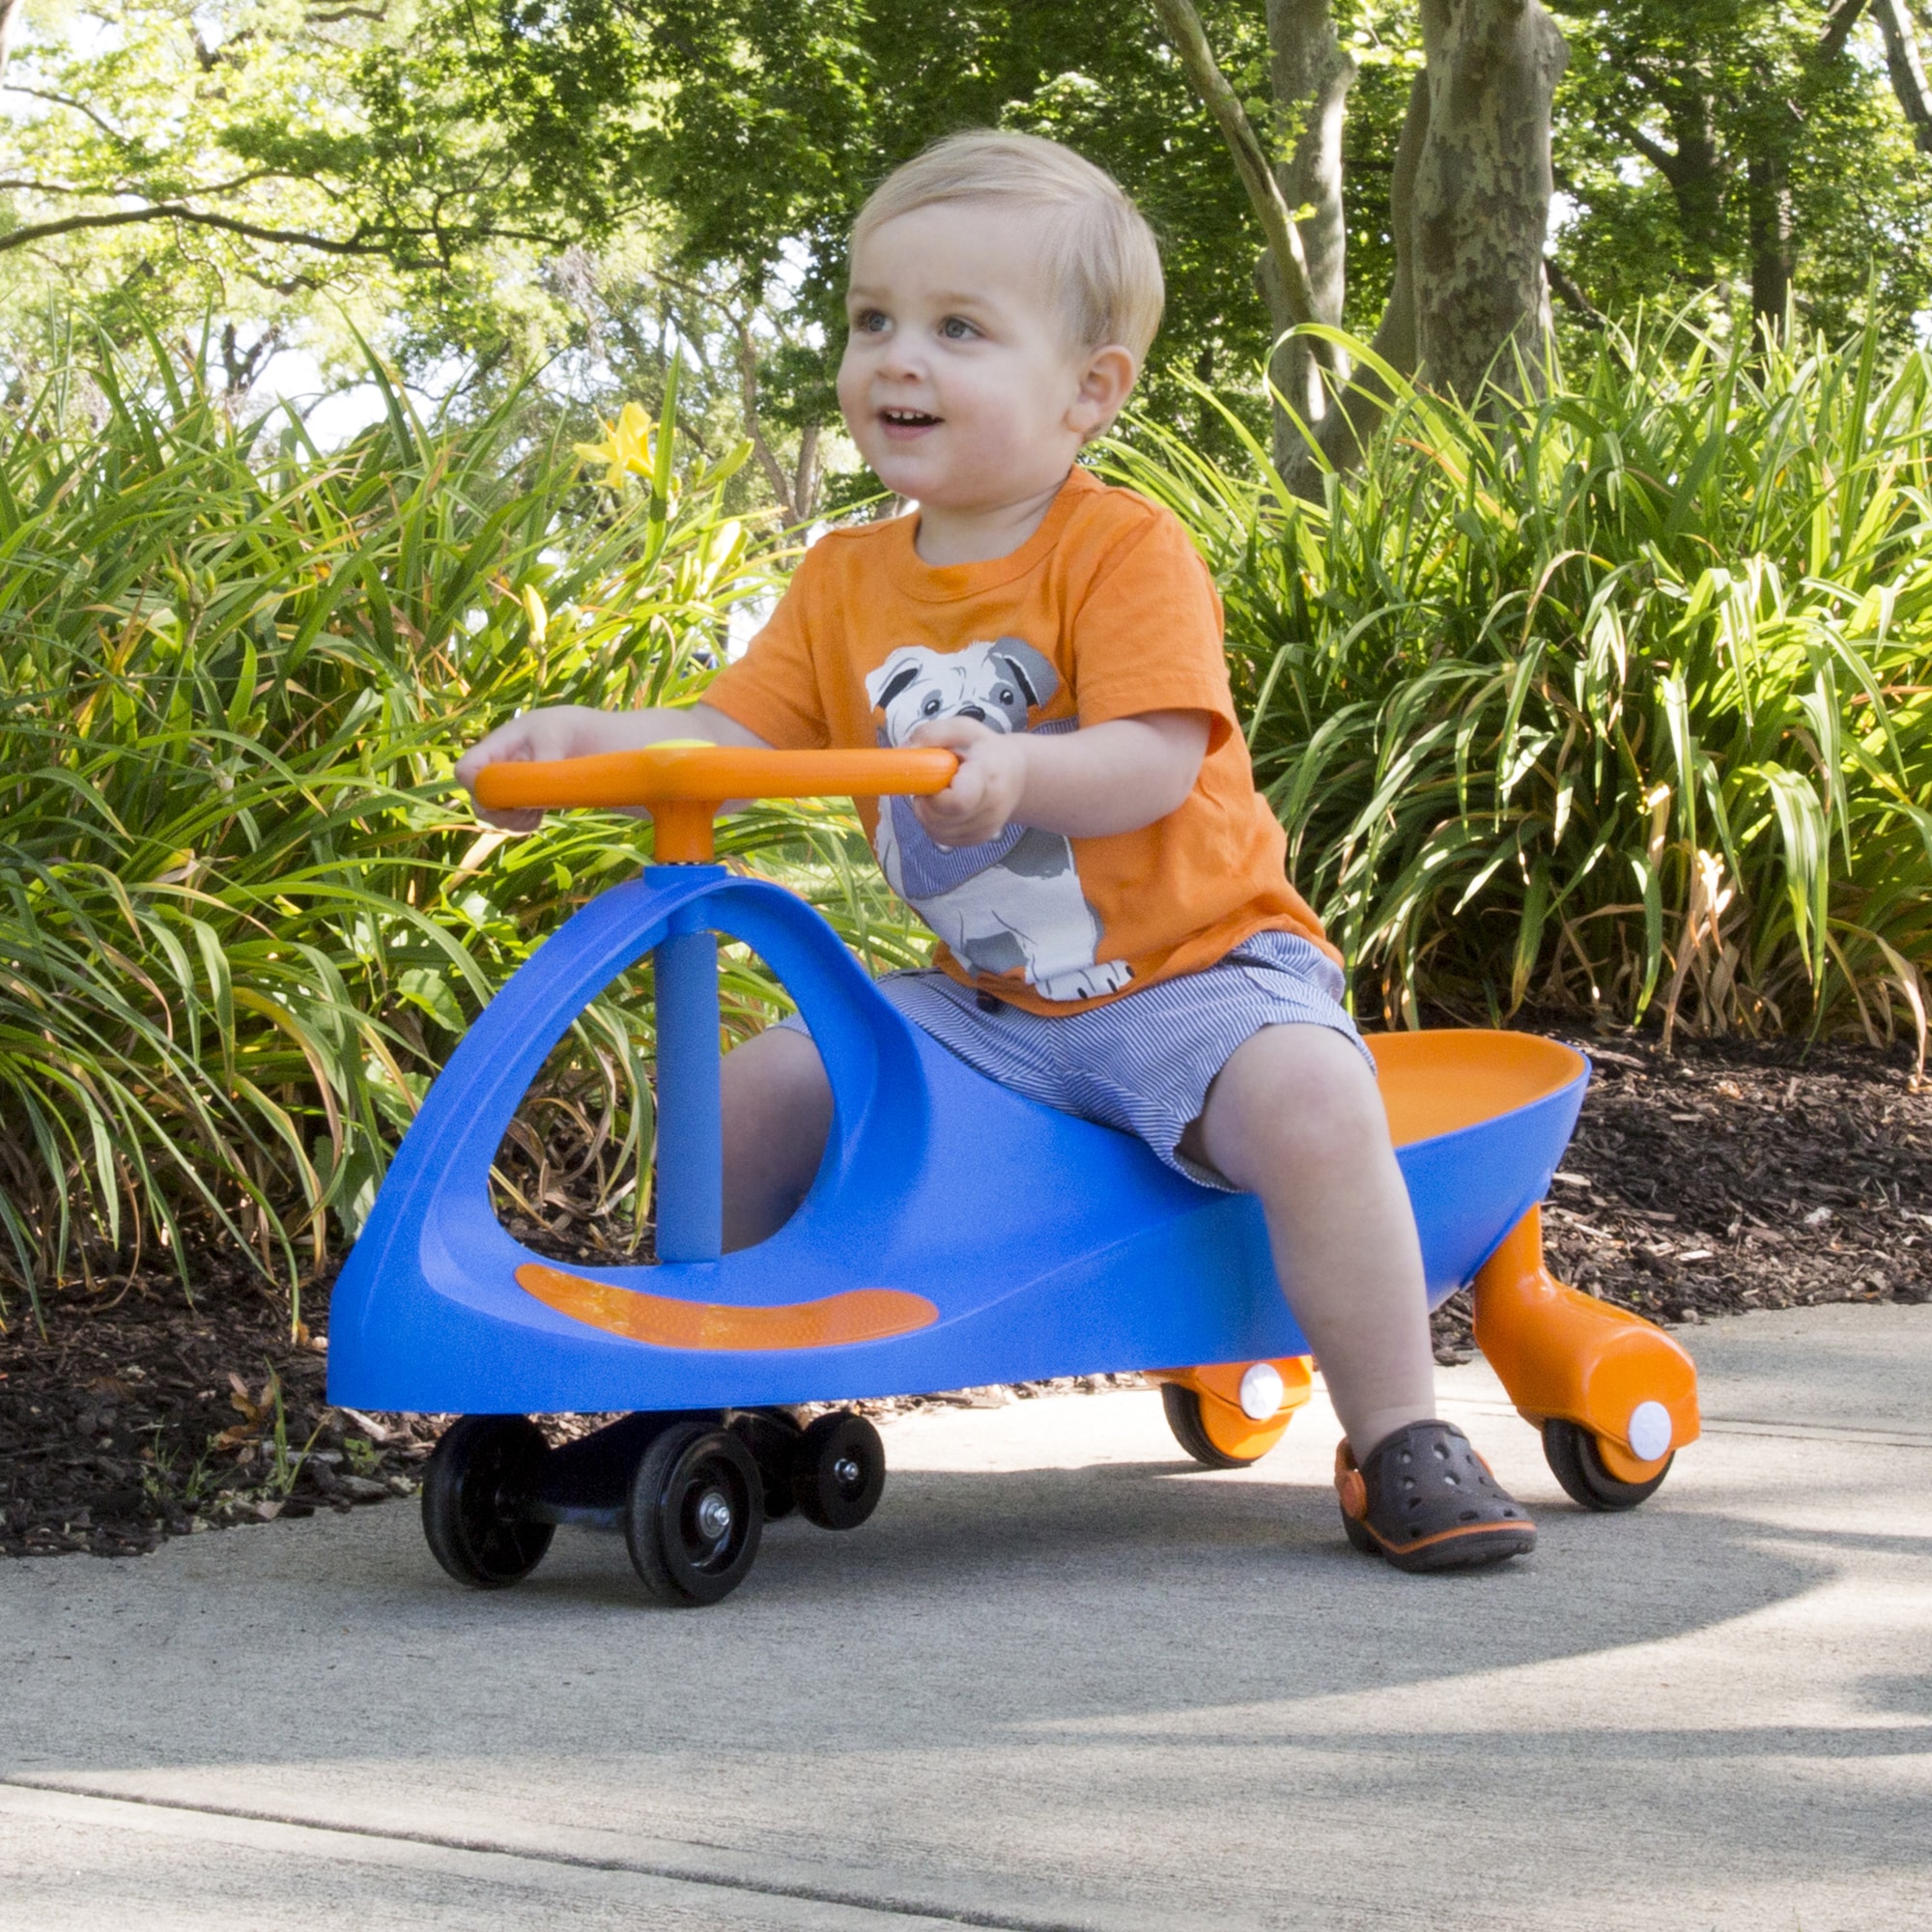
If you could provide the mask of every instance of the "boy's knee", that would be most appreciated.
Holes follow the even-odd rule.
[[[1239,1142],[1245,1151],[1267,1161],[1350,1157],[1365,1149],[1388,1146],[1387,1119],[1374,1074],[1352,1041],[1333,1029],[1314,1026],[1275,1026],[1253,1037],[1228,1065],[1211,1092],[1206,1122],[1210,1142]]]
[[[1301,1044],[1293,1081],[1281,1094],[1274,1112],[1291,1133],[1319,1140],[1372,1138],[1386,1142],[1388,1130],[1385,1112],[1375,1077],[1352,1043],[1336,1031],[1321,1028],[1307,1030],[1314,1038]]]
[[[751,1038],[724,1057],[722,1085],[724,1177],[724,1246],[728,1253],[756,1243],[772,1236],[794,1212],[819,1164],[832,1116],[831,1091],[815,1047],[807,1035],[776,1027]]]
[[[767,1121],[775,1119],[817,1122],[830,1114],[830,1089],[817,1050],[810,1037],[791,1029],[772,1028],[740,1044],[725,1056],[723,1065],[723,1099],[727,1116]]]

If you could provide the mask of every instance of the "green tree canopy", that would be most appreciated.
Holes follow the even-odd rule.
[[[767,485],[789,509],[810,508],[830,425],[845,232],[864,196],[891,167],[941,133],[999,124],[1065,138],[1115,172],[1147,211],[1163,242],[1171,301],[1145,392],[1155,414],[1208,440],[1224,433],[1185,385],[1201,376],[1251,400],[1272,329],[1255,272],[1263,238],[1219,139],[1145,1],[1095,10],[1038,0],[36,0],[14,33],[0,135],[0,274],[16,367],[33,298],[84,305],[112,334],[229,324],[230,379],[243,384],[269,346],[305,332],[349,346],[338,305],[418,370],[462,358],[490,393],[548,363],[581,408],[652,391],[672,350],[686,354],[698,433],[706,412],[753,430]],[[1552,282],[1575,315],[1701,298],[1722,314],[1790,285],[1802,315],[1840,328],[1876,274],[1883,321],[1895,336],[1931,301],[1932,121],[1911,0],[1551,0],[1572,50],[1554,110],[1559,208]],[[1394,262],[1387,202],[1398,135],[1421,48],[1416,0],[1334,0],[1334,29],[1354,69],[1344,139],[1348,325],[1365,333],[1381,310]],[[1302,131],[1272,98],[1264,0],[1208,0],[1199,11],[1216,58],[1270,153],[1288,155]]]
[[[1830,11],[1817,0],[1552,0],[1573,51],[1558,101],[1557,179],[1577,209],[1560,246],[1567,266],[1598,308],[1621,314],[1641,300],[1671,302],[1693,291],[1753,294],[1762,312],[1781,310],[1785,286],[1793,288],[1802,313],[1835,334],[1845,330],[1875,278],[1883,315],[1894,334],[1932,298],[1932,165],[1918,148],[1889,74],[1883,26],[1861,0],[1841,0]]]

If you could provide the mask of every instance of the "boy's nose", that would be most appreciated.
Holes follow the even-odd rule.
[[[918,352],[917,345],[896,334],[884,347],[877,366],[880,375],[890,380],[914,381],[921,379],[925,373],[923,361]]]

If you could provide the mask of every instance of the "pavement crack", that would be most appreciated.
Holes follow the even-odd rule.
[[[921,1923],[986,1928],[986,1932],[1096,1932],[1103,1922],[1100,1917],[1070,1918],[937,1903],[885,1890],[758,1877],[678,1861],[599,1856],[553,1848],[517,1845],[480,1837],[314,1818],[292,1811],[166,1798],[73,1780],[17,1775],[0,1777],[0,1788],[52,1794],[109,1804],[138,1805],[152,1812],[281,1827],[331,1836],[502,1858],[533,1864],[655,1879],[749,1895],[861,1910]]]

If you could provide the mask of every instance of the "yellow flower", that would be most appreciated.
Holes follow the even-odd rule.
[[[622,488],[627,473],[648,477],[653,466],[652,420],[639,404],[626,404],[615,426],[599,418],[606,437],[602,442],[574,444],[577,453],[587,461],[606,465],[605,486],[614,492]]]

